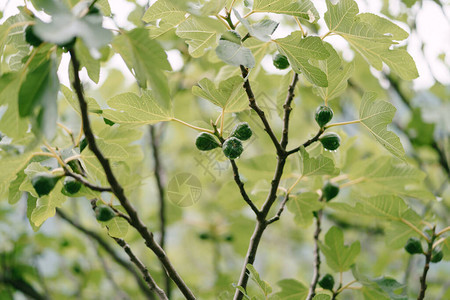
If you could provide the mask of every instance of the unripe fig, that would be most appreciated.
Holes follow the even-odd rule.
[[[217,140],[215,136],[209,133],[203,132],[197,136],[196,141],[196,146],[199,150],[203,151],[207,151],[220,147],[220,145]]]
[[[33,25],[29,26],[27,26],[25,30],[25,38],[26,42],[32,46],[37,47],[43,43],[43,42],[33,31]]]
[[[224,155],[228,158],[233,160],[239,157],[242,153],[244,149],[243,148],[242,142],[238,139],[234,137],[229,137],[223,144],[222,148]]]
[[[234,240],[234,236],[232,234],[228,234],[224,236],[224,240],[227,242],[232,242]]]
[[[406,244],[404,248],[409,254],[418,254],[423,253],[423,250],[421,242],[418,238],[413,237],[408,239]]]
[[[333,277],[331,274],[327,274],[323,276],[318,283],[323,289],[328,290],[332,290],[334,286],[335,282]]]
[[[322,190],[324,199],[328,202],[337,196],[339,192],[339,186],[333,183],[329,182],[328,182],[323,186]]]
[[[207,232],[203,232],[199,234],[198,237],[202,240],[207,240],[211,238],[210,234]]]
[[[340,139],[339,135],[333,132],[329,132],[329,133],[324,134],[319,140],[322,144],[325,149],[330,150],[336,150],[340,145]]]
[[[433,249],[432,254],[431,261],[432,263],[436,263],[440,262],[443,258],[443,256],[444,256],[442,251],[441,250]]]
[[[230,30],[221,35],[220,40],[226,40],[237,44],[241,44],[241,37],[239,33],[236,31],[234,30]]]
[[[333,118],[333,112],[331,108],[327,106],[319,106],[316,111],[315,114],[315,119],[318,125],[322,128]]]
[[[273,56],[273,65],[277,68],[282,70],[288,68],[289,66],[290,65],[288,60],[287,57],[279,53],[278,53]]]
[[[105,222],[110,220],[116,216],[115,212],[108,206],[104,205],[100,205],[95,208],[96,219],[99,221]]]
[[[81,189],[82,183],[71,177],[66,177],[64,181],[64,190],[68,195],[72,195],[76,193]]]
[[[244,122],[237,124],[232,131],[230,135],[232,137],[238,138],[239,140],[244,141],[249,139],[252,135],[252,131],[247,122]]]
[[[39,197],[41,197],[49,194],[53,189],[57,183],[61,176],[55,176],[51,174],[43,172],[40,172],[33,176],[31,180],[32,185],[37,193]]]

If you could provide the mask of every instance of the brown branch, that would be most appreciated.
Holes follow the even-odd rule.
[[[123,188],[117,180],[113,172],[109,161],[102,153],[96,144],[96,140],[91,127],[88,112],[88,106],[84,96],[83,90],[79,74],[80,65],[73,48],[69,50],[74,74],[74,80],[73,85],[79,101],[84,133],[90,150],[92,151],[101,165],[104,171],[113,193],[117,198],[122,206],[128,214],[130,218],[130,225],[135,228],[144,240],[147,247],[153,251],[164,266],[168,274],[186,298],[190,300],[196,298],[192,292],[175,269],[164,251],[154,239],[153,233],[149,231],[146,226],[139,217],[136,210],[126,196]]]
[[[21,278],[12,278],[6,277],[2,275],[1,277],[0,275],[0,284],[10,285],[11,286],[15,289],[19,291],[30,298],[30,299],[41,300],[48,300],[49,298],[39,293],[33,286],[23,279]]]
[[[319,238],[321,231],[321,220],[323,212],[322,210],[319,210],[315,218],[316,222],[316,229],[314,233],[314,271],[312,280],[310,286],[308,295],[307,300],[311,300],[315,295],[315,291],[320,275],[320,267],[321,261],[320,257]]]
[[[233,171],[234,179],[239,188],[241,194],[244,200],[250,207],[257,217],[260,215],[260,211],[258,209],[249,197],[244,187],[244,183],[241,181],[237,164],[236,164],[235,160],[230,160],[230,162],[232,166]]]
[[[280,205],[280,206],[277,212],[274,217],[270,218],[272,219],[267,220],[267,225],[269,225],[279,220],[282,214],[289,199],[289,194],[287,194]]]
[[[425,254],[425,264],[423,270],[423,272],[420,278],[420,291],[417,300],[424,300],[427,287],[427,283],[426,282],[432,256],[433,248],[433,244],[436,237],[435,232],[435,226],[432,231],[432,235],[428,243],[428,246],[427,251]]]
[[[159,210],[160,232],[160,238],[159,243],[162,249],[165,249],[166,231],[166,203],[164,186],[163,181],[164,177],[163,172],[159,150],[160,150],[159,136],[155,133],[155,126],[150,125],[150,131],[151,145],[153,154],[154,168],[154,172],[159,198]],[[164,273],[165,287],[165,291],[169,299],[171,296],[171,281],[167,273]]]
[[[90,189],[94,191],[103,192],[110,192],[113,190],[109,187],[105,187],[97,186],[93,184],[88,181],[82,176],[69,170],[64,166],[63,165],[64,170],[64,174],[69,177],[71,177],[82,183],[84,185]]]
[[[296,72],[291,83],[288,90],[288,95],[286,101],[283,106],[284,112],[283,128],[281,141],[280,143],[282,148],[285,150],[287,146],[288,142],[289,124],[290,118],[290,114],[292,110],[292,109],[291,105],[295,95],[294,93],[296,85],[298,81],[298,75]]]
[[[75,228],[89,237],[96,241],[115,262],[126,270],[135,278],[136,282],[141,290],[148,300],[152,300],[155,299],[150,288],[143,282],[141,277],[132,264],[127,261],[118,255],[117,253],[103,237],[99,234],[83,226],[73,219],[67,215],[60,209],[56,207],[56,214],[62,219]]]
[[[299,151],[302,146],[306,148],[307,147],[311,145],[313,143],[319,140],[320,136],[322,135],[325,130],[324,128],[320,128],[316,135],[312,138],[303,143],[302,145],[291,150],[287,151],[287,156],[288,156],[295,153]]]

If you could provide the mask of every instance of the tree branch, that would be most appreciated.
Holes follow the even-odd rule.
[[[308,140],[300,146],[288,151],[287,152],[287,156],[288,156],[295,153],[299,151],[302,146],[306,148],[307,147],[313,143],[319,140],[320,136],[322,135],[325,130],[324,128],[320,128],[316,135],[312,138]]]
[[[113,193],[117,198],[122,206],[128,214],[130,218],[130,225],[134,227],[143,238],[147,247],[153,251],[164,266],[168,274],[186,298],[190,300],[195,299],[194,295],[177,272],[171,263],[165,252],[155,240],[153,235],[139,217],[136,210],[126,196],[123,188],[117,180],[113,172],[108,159],[106,159],[96,144],[96,140],[91,127],[88,112],[88,106],[84,96],[83,90],[78,72],[80,68],[80,65],[73,48],[68,51],[70,52],[74,75],[74,80],[73,85],[79,101],[84,133],[90,150],[92,151],[101,165],[104,171]]]
[[[94,191],[103,192],[112,192],[112,189],[109,187],[105,187],[97,186],[93,184],[88,181],[82,176],[67,169],[67,167],[63,166],[64,172],[65,175],[73,178],[80,182],[84,185],[90,189]]]
[[[284,122],[281,141],[280,143],[282,148],[285,150],[288,143],[288,134],[289,128],[290,114],[292,110],[292,109],[291,105],[295,95],[294,93],[296,84],[297,84],[298,80],[298,75],[296,72],[291,83],[288,90],[288,95],[285,104],[283,105],[284,113]]]
[[[121,266],[126,270],[135,278],[136,282],[141,290],[148,300],[153,300],[155,299],[150,288],[143,282],[141,277],[132,264],[120,257],[114,249],[110,245],[101,235],[83,226],[73,219],[67,215],[60,209],[56,207],[56,214],[62,219],[75,228],[89,237],[96,241],[115,262]]]
[[[113,237],[117,244],[121,246],[129,257],[132,262],[136,265],[143,275],[144,277],[145,283],[146,281],[148,285],[151,290],[152,290],[157,294],[159,298],[163,300],[167,300],[169,299],[163,290],[159,287],[151,276],[147,268],[135,255],[127,243],[122,239]]]
[[[39,300],[48,300],[48,298],[37,291],[36,291],[34,287],[24,280],[20,278],[10,278],[2,276],[0,276],[0,283],[11,286],[15,289],[19,291],[32,299]]]
[[[436,237],[435,232],[435,228],[434,226],[432,233],[432,235],[428,242],[428,248],[426,253],[425,254],[425,264],[423,270],[423,272],[420,278],[420,291],[417,300],[422,300],[425,298],[425,294],[427,287],[426,278],[427,280],[427,274],[429,270],[432,256],[433,248],[433,244]]]
[[[279,220],[282,214],[289,199],[289,194],[287,194],[280,205],[279,209],[275,215],[275,216],[268,220],[267,221],[267,225],[269,225]]]
[[[154,173],[159,195],[159,210],[160,232],[160,238],[159,243],[162,249],[165,249],[166,227],[166,203],[164,186],[163,181],[163,172],[159,150],[159,138],[155,131],[155,126],[151,124],[150,129],[151,146],[153,154],[154,168]],[[165,286],[165,291],[169,299],[171,295],[171,281],[168,275],[164,272]]]
[[[250,207],[257,217],[259,217],[260,213],[258,209],[249,197],[244,187],[244,183],[241,181],[237,164],[236,164],[235,160],[230,160],[230,162],[232,166],[233,171],[234,179],[239,188],[241,194],[244,200]]]
[[[312,280],[310,285],[309,292],[307,298],[307,300],[311,300],[315,295],[315,290],[320,277],[320,267],[321,261],[320,257],[319,238],[321,231],[321,220],[323,212],[322,210],[318,210],[316,218],[315,216],[316,224],[316,229],[314,233],[314,271]]]

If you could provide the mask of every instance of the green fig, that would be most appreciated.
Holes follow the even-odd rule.
[[[330,132],[323,135],[322,136],[319,140],[322,144],[325,149],[330,150],[335,150],[339,148],[340,144],[340,139],[339,135],[333,132]]]
[[[203,232],[199,234],[198,237],[202,240],[207,240],[211,238],[210,234],[206,232]]]
[[[321,287],[326,290],[332,290],[334,286],[335,282],[333,276],[330,274],[326,274],[320,279],[318,283],[320,287]]]
[[[26,42],[32,46],[37,47],[39,46],[44,42],[34,33],[33,28],[34,27],[32,24],[31,26],[27,26],[25,30],[25,38]]]
[[[197,136],[196,141],[196,147],[201,151],[207,151],[220,147],[220,145],[217,140],[215,136],[209,133],[203,132]]]
[[[252,135],[252,131],[247,122],[241,122],[243,123],[238,123],[234,128],[229,136],[237,138],[242,141],[248,140]]]
[[[115,212],[108,206],[104,205],[100,205],[95,208],[96,219],[99,221],[105,222],[110,220],[116,216]]]
[[[242,142],[238,139],[234,137],[229,137],[223,144],[222,149],[225,156],[230,159],[233,160],[239,157],[242,153],[244,149],[243,148]]]
[[[433,249],[432,254],[431,261],[432,263],[436,263],[440,262],[443,258],[444,255],[442,251],[441,250]]]
[[[64,181],[63,187],[65,192],[66,192],[65,194],[71,195],[75,194],[81,189],[82,183],[71,177],[66,177]]]
[[[41,197],[49,194],[53,189],[57,183],[61,176],[55,176],[51,174],[44,172],[40,172],[33,176],[31,180],[32,185],[37,193],[39,197]]]
[[[418,238],[413,237],[408,239],[406,244],[404,248],[409,254],[418,254],[423,253],[423,250],[421,242]]]
[[[339,186],[333,183],[329,182],[328,182],[323,186],[322,190],[324,199],[328,202],[337,196],[339,192]]]
[[[333,118],[333,112],[331,108],[327,106],[319,106],[316,111],[315,114],[315,119],[318,125],[322,128]]]
[[[277,68],[281,70],[288,68],[290,65],[288,60],[287,57],[279,53],[278,53],[273,56],[273,65]]]

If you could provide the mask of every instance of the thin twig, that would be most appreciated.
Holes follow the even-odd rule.
[[[246,203],[248,204],[254,213],[258,216],[260,215],[260,211],[259,210],[252,201],[249,197],[244,187],[244,183],[241,181],[237,164],[236,164],[235,160],[230,160],[230,162],[232,166],[234,179],[239,188],[241,195]]]
[[[434,239],[435,239],[436,235],[435,234],[435,228],[433,228],[432,235],[428,242],[428,248],[426,253],[425,254],[425,264],[423,270],[423,272],[420,278],[420,291],[417,300],[422,300],[425,298],[425,294],[427,287],[426,278],[427,280],[427,274],[429,270],[432,256]]]
[[[311,300],[315,295],[315,290],[320,277],[320,270],[321,260],[320,256],[319,239],[321,231],[321,220],[323,212],[322,210],[319,210],[315,218],[316,224],[316,228],[314,234],[314,266],[313,277],[310,286],[307,298],[307,300]]]
[[[112,191],[119,201],[122,206],[128,214],[130,218],[130,225],[134,227],[143,238],[147,247],[153,251],[164,266],[168,274],[183,294],[188,300],[195,299],[195,296],[175,269],[164,251],[154,239],[153,233],[149,231],[146,226],[139,217],[136,210],[126,196],[123,188],[117,180],[112,170],[109,160],[105,158],[103,154],[98,147],[90,123],[88,112],[88,106],[84,96],[83,90],[79,74],[80,65],[73,48],[68,51],[70,52],[74,75],[74,80],[73,85],[78,98],[85,136],[88,143],[88,147],[94,154],[101,165],[104,171],[109,184],[110,184]]]
[[[69,177],[71,177],[82,183],[84,185],[90,189],[94,191],[103,192],[112,192],[112,189],[109,187],[105,187],[97,186],[93,184],[88,181],[82,176],[69,170],[68,169],[68,168],[64,166],[63,168],[64,170],[64,174]]]
[[[99,234],[83,226],[76,221],[70,217],[60,209],[56,207],[56,213],[60,218],[64,220],[69,224],[84,234],[96,241],[105,251],[117,264],[121,266],[135,278],[136,282],[141,290],[148,300],[153,300],[155,299],[150,288],[144,283],[141,277],[132,264],[118,255],[117,253],[103,237]]]
[[[302,146],[306,148],[307,147],[313,143],[319,140],[320,137],[323,133],[325,131],[324,128],[320,128],[316,135],[312,138],[308,140],[300,146],[293,149],[289,151],[287,151],[287,156],[288,156],[295,153],[299,151]]]
[[[286,195],[282,202],[281,203],[279,208],[277,212],[274,217],[270,218],[272,219],[267,220],[267,225],[269,225],[279,220],[282,214],[289,199],[289,194],[286,194]]]
[[[157,294],[160,299],[167,300],[169,299],[165,293],[156,283],[150,274],[147,268],[139,259],[133,252],[127,243],[122,239],[113,237],[113,238],[117,243],[119,245],[122,247],[129,257],[131,261],[135,264],[144,276],[144,279],[147,283],[150,288]]]
[[[160,150],[159,136],[156,134],[155,130],[156,130],[155,126],[150,126],[150,134],[154,165],[154,173],[157,187],[158,191],[159,201],[159,210],[160,232],[160,236],[159,243],[162,249],[165,249],[166,231],[166,204],[164,184],[164,177],[159,150]],[[164,272],[165,284],[165,291],[169,299],[171,296],[171,281],[167,274]]]

